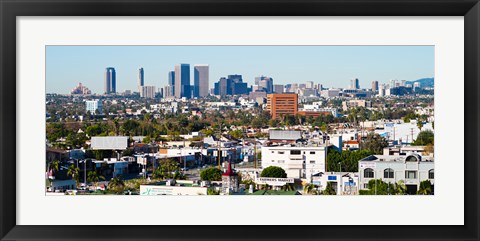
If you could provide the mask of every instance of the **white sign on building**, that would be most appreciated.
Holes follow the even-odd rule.
[[[360,161],[359,166],[362,169],[366,168],[370,168],[375,169],[376,167],[376,163],[374,162],[361,162]]]
[[[287,184],[288,183],[294,183],[294,178],[278,178],[262,177],[258,177],[255,179],[255,183],[258,184],[267,184],[273,186],[282,186]]]

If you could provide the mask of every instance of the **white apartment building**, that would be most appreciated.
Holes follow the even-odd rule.
[[[282,168],[287,172],[287,177],[296,178],[304,178],[311,181],[313,175],[321,172],[325,172],[326,148],[325,146],[300,147],[290,146],[277,146],[275,147],[262,147],[262,168],[266,168],[270,166],[277,166]]]
[[[422,156],[416,153],[411,153],[409,154],[400,156],[398,155],[373,155],[365,158],[359,161],[359,185],[360,189],[368,189],[368,181],[375,179],[381,179],[385,182],[390,183],[396,183],[403,180],[407,188],[407,193],[414,194],[418,189],[420,182],[428,179],[434,186],[434,158],[430,156]]]
[[[90,111],[91,114],[96,114],[97,109],[99,114],[103,112],[103,102],[101,100],[97,99],[94,100],[89,100],[85,101],[86,107],[86,111]]]

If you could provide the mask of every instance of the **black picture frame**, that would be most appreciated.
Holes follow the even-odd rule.
[[[82,1],[74,0],[58,1],[54,0],[0,0],[1,29],[0,36],[1,73],[0,92],[0,232],[1,240],[202,240],[352,240],[479,240],[478,200],[479,190],[479,144],[478,114],[479,108],[479,87],[480,5],[477,0],[301,0],[294,1],[278,0],[145,0]],[[465,52],[465,127],[469,130],[465,132],[464,193],[465,224],[461,226],[323,226],[210,226],[28,226],[16,225],[16,171],[16,153],[17,147],[16,138],[16,59],[16,16],[156,16],[174,16],[413,16],[464,16]]]

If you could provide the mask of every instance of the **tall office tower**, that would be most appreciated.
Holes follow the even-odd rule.
[[[264,90],[268,93],[272,93],[273,91],[273,78],[264,76],[259,76],[261,77],[255,77],[255,85],[258,85],[264,88]]]
[[[391,80],[390,81],[390,88],[392,88],[396,87],[397,82],[398,81],[393,79]]]
[[[274,90],[273,92],[276,93],[280,93],[278,94],[283,93],[284,93],[284,86],[282,85],[277,84],[273,86]]]
[[[312,81],[307,81],[306,84],[306,88],[309,89],[313,89],[314,87],[314,82]]]
[[[401,86],[406,86],[406,80],[401,80]]]
[[[196,97],[203,97],[208,96],[209,80],[209,65],[205,64],[196,64],[198,65],[194,65],[194,91],[193,96]]]
[[[382,97],[386,95],[386,88],[387,88],[385,84],[381,84],[380,86],[379,93],[378,95]]]
[[[360,89],[359,80],[360,79],[356,78],[351,80],[350,88],[353,89]]]
[[[217,95],[223,96],[227,95],[231,95],[231,89],[232,81],[224,77],[221,77],[217,83],[215,83],[214,89],[214,94]]]
[[[378,81],[372,81],[372,92],[377,92],[379,89],[379,85]]]
[[[268,94],[267,97],[267,103],[266,110],[269,111],[273,119],[279,118],[283,116],[290,115],[296,115],[298,111],[298,95],[296,94]]]
[[[139,68],[138,71],[137,82],[137,86],[139,90],[140,93],[142,90],[143,85],[144,87],[144,70],[143,68]]]
[[[168,81],[167,85],[171,87],[169,89],[170,91],[165,95],[171,96],[175,96],[175,71],[169,71],[168,74]]]
[[[116,73],[114,68],[112,67],[108,67],[106,68],[105,77],[105,86],[104,84],[105,90],[105,94],[116,93]]]
[[[234,95],[239,95],[248,94],[249,90],[248,88],[248,84],[243,82],[243,80],[242,75],[235,74],[233,75],[228,75],[227,78],[231,83],[231,94]]]
[[[140,97],[145,98],[155,98],[155,86],[142,86],[140,94]]]
[[[174,90],[175,96],[176,98],[180,98],[184,97],[189,98],[191,97],[190,92],[191,94],[190,85],[190,65],[188,64],[178,64],[176,65],[175,66],[175,85]]]
[[[318,84],[317,87],[318,90],[321,91],[323,90],[323,85],[322,84]]]
[[[163,97],[166,98],[175,96],[172,93],[172,89],[173,87],[169,85],[166,85],[164,88],[164,93]]]

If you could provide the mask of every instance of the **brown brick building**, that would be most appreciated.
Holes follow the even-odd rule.
[[[267,97],[267,111],[269,111],[273,119],[276,119],[281,117],[285,115],[296,115],[298,111],[298,95],[296,94],[268,94]]]

